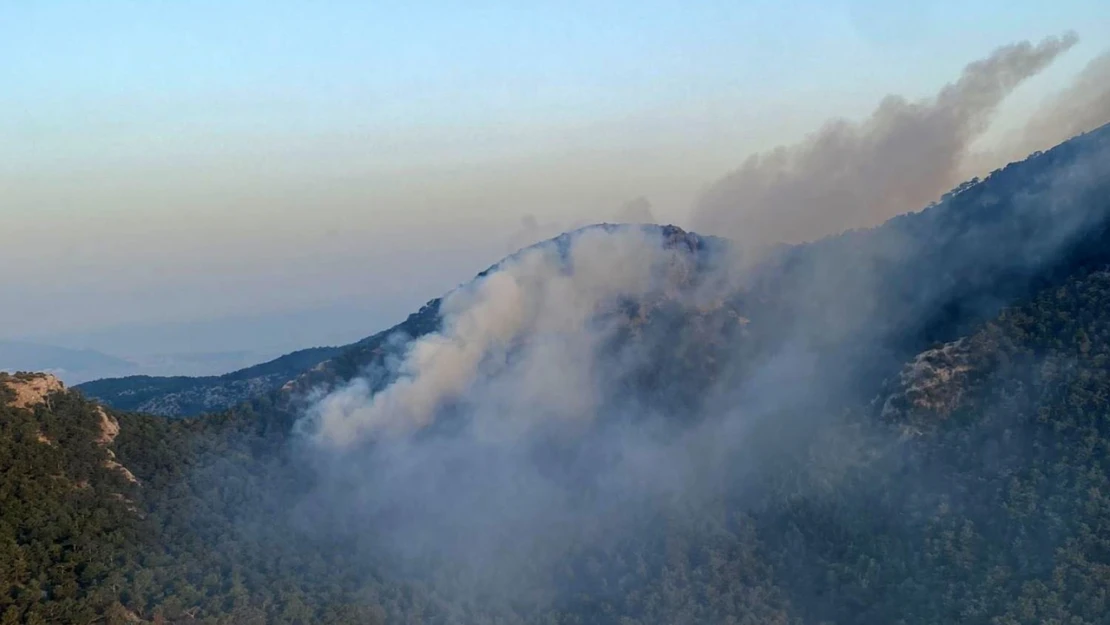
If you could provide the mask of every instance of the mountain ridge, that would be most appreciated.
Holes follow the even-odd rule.
[[[446,295],[431,300],[400,323],[348,345],[302,349],[266,362],[218,376],[156,376],[138,375],[89,381],[74,386],[91,397],[123,410],[132,410],[170,417],[186,417],[225,409],[268,392],[304,390],[332,375],[351,378],[369,354],[381,354],[386,341],[395,335],[420,336],[435,329],[439,304]],[[683,245],[690,253],[723,240],[686,232],[674,225],[649,226],[622,224],[595,224],[562,234],[520,250],[477,274],[472,280],[479,280],[533,247],[544,245],[564,246],[576,233],[597,229],[610,231],[619,228],[644,228],[658,231],[668,245]]]
[[[385,353],[388,340],[396,335],[416,338],[436,329],[440,298],[433,299],[397,325],[345,346],[304,349],[261,364],[219,376],[166,378],[145,376],[98,380],[77,385],[84,393],[119,408],[179,417],[221,410],[270,392],[302,392],[329,379],[349,379]],[[1011,250],[977,260],[998,267],[1005,266],[1007,256],[1027,244],[1038,227],[1036,210],[1025,215],[1026,223],[1004,224],[990,221],[990,211],[968,209],[992,203],[992,196],[1006,193],[1005,186],[1021,186],[1030,166],[1055,172],[1065,168],[1085,151],[1100,150],[1110,156],[1109,125],[1077,136],[1059,146],[993,171],[983,179],[966,181],[923,210],[896,217],[882,226],[833,234],[808,244],[774,246],[762,265],[769,281],[805,265],[828,248],[843,248],[834,253],[851,258],[853,245],[872,251],[880,246],[914,245],[923,251],[929,242],[916,233],[934,236],[938,229],[956,233],[976,222],[975,231],[965,232],[964,239],[1002,234],[1001,242],[1011,244]],[[1029,286],[1024,283],[1036,277],[1018,275],[1021,263],[1016,263],[1008,280],[981,278],[1013,293],[979,293],[976,286],[935,285],[933,289],[960,289],[947,297],[963,306],[998,306]],[[692,252],[700,245],[723,245],[725,240],[686,232],[676,226],[649,226]],[[537,244],[563,246],[579,231],[643,226],[596,224],[536,244],[509,256],[474,276],[478,281]],[[1087,232],[1082,241],[1067,252],[1077,257],[1106,258],[1099,251],[1100,234]],[[953,253],[926,252],[921,262],[940,262],[963,258],[974,244],[966,241]],[[970,276],[980,269],[965,266],[944,268],[944,275],[956,275],[967,269]],[[1043,193],[1040,182],[1026,180],[1025,194]],[[1091,227],[1107,228],[1104,222],[1094,222]],[[1082,227],[1074,223],[1069,227],[1075,231]],[[998,246],[985,246],[985,250],[997,250]],[[1025,273],[1041,270],[1032,266]],[[888,241],[874,241],[886,235]],[[1050,174],[1040,171],[1041,179]],[[939,297],[935,294],[914,297]]]

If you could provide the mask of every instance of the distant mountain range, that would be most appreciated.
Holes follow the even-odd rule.
[[[90,380],[139,375],[156,376],[170,373],[181,376],[205,375],[240,368],[247,364],[253,364],[266,355],[248,351],[193,352],[147,354],[137,357],[121,357],[98,349],[68,347],[33,341],[0,340],[0,371],[50,371],[68,384],[79,384]]]
[[[109,375],[123,375],[135,370],[138,366],[133,362],[94,350],[86,349],[73,349],[29,342],[0,340],[0,371],[48,371],[72,383],[76,383],[93,378]]]

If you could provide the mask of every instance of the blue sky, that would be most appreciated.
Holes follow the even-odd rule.
[[[1077,30],[1082,43],[1019,93],[1007,114],[1015,116],[1069,78],[1110,42],[1110,3],[1094,0],[1048,2],[885,2],[878,0],[783,2],[507,2],[377,2],[0,0],[0,217],[5,225],[0,262],[29,268],[0,287],[20,300],[0,313],[0,324],[12,334],[33,335],[112,325],[260,314],[353,301],[368,310],[367,334],[504,255],[505,241],[526,214],[548,221],[603,212],[634,196],[649,195],[660,215],[678,220],[697,190],[756,151],[797,139],[831,116],[862,117],[887,92],[922,98],[957,76],[962,66],[1003,44]]]
[[[236,151],[220,141],[259,140],[278,147],[310,138],[326,145],[352,136],[385,137],[411,144],[416,154],[391,155],[434,165],[438,154],[420,149],[438,130],[461,136],[492,127],[524,128],[533,132],[649,112],[745,102],[745,106],[783,106],[809,94],[846,107],[865,104],[881,91],[922,92],[949,78],[966,62],[1003,43],[1076,29],[1091,43],[1109,39],[1110,9],[1096,0],[1051,3],[967,2],[618,2],[220,2],[5,0],[0,6],[0,83],[13,87],[0,97],[4,133],[16,137],[3,150],[4,162],[30,168],[83,167],[83,161],[192,158]],[[485,150],[519,152],[505,137],[485,137]]]

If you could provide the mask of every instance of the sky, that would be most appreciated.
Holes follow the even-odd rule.
[[[683,225],[699,192],[756,152],[799,140],[831,117],[863,118],[886,93],[923,98],[957,77],[963,66],[1005,44],[1076,31],[1081,42],[1010,97],[985,141],[999,140],[1047,94],[1063,86],[1110,42],[1110,4],[1100,0],[948,2],[829,1],[400,2],[0,0],[0,266],[0,339],[26,338],[108,351],[130,335],[125,352],[181,349],[181,327],[199,327],[195,349],[274,350],[355,339],[382,329],[503,257],[518,243],[522,220],[546,223],[604,220],[633,198],[648,197],[657,220]],[[243,332],[253,325],[273,332]]]

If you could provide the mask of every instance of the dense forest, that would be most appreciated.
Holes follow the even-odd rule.
[[[366,522],[366,509],[334,504],[347,486],[297,433],[306,388],[339,386],[390,354],[385,334],[346,351],[289,384],[220,413],[177,420],[104,408],[78,392],[47,388],[28,399],[32,373],[0,378],[0,623],[753,623],[874,623],[1093,624],[1110,622],[1110,250],[1104,219],[1109,210],[1105,128],[961,188],[934,206],[876,228],[776,252],[728,301],[688,306],[679,298],[625,303],[615,354],[635,344],[649,364],[610,384],[671,419],[661,437],[676,440],[727,412],[703,407],[707,397],[747,406],[746,394],[773,399],[734,429],[719,458],[672,496],[630,500],[588,530],[569,528],[566,540],[528,546],[508,535],[495,538],[523,551],[490,560],[511,563],[503,577],[461,564],[445,554],[406,551]],[[1094,156],[1094,175],[1062,189],[1040,174],[1074,166],[1083,155]],[[665,241],[700,255],[717,244],[676,229],[663,229]],[[552,465],[586,497],[598,486],[557,453]],[[437,330],[438,301],[408,320],[409,338]],[[775,369],[800,341],[812,368]],[[1064,230],[1051,229],[1075,205],[1087,209]],[[598,423],[594,435],[623,424]]]

